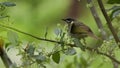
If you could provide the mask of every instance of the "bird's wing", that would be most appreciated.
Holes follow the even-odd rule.
[[[71,32],[77,34],[81,34],[85,33],[85,34],[89,32],[92,33],[93,33],[91,29],[87,26],[85,24],[81,23],[77,22],[79,23],[74,23],[71,27]]]

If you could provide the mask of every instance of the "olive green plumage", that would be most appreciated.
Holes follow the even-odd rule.
[[[99,38],[95,35],[94,34],[92,31],[87,25],[83,24],[83,23],[71,18],[66,18],[68,19],[61,19],[64,21],[68,24],[68,32],[70,35],[72,37],[82,39],[80,38],[84,38],[88,36],[89,36],[95,39],[97,39]]]

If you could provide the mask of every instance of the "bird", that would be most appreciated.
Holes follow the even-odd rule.
[[[68,33],[69,33],[71,37],[79,39],[83,39],[89,36],[90,37],[95,38],[93,39],[98,39],[98,38],[88,26],[84,24],[84,23],[72,18],[66,18],[61,20],[65,21],[68,25]]]

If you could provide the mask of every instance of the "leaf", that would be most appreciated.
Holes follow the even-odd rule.
[[[44,55],[40,54],[38,55],[34,55],[34,59],[35,58],[37,62],[41,62],[46,61],[46,57]]]
[[[60,56],[59,52],[57,52],[53,54],[52,57],[53,61],[57,63],[61,62],[60,61]]]
[[[60,42],[63,42],[64,36],[65,38],[65,33],[64,33],[61,35]]]
[[[111,4],[120,4],[120,0],[108,0],[108,2],[106,3]]]
[[[61,46],[58,45],[60,44],[55,44],[55,45],[52,50],[54,51],[52,52],[55,52],[61,50]]]
[[[111,8],[112,12],[110,16],[111,20],[112,20],[120,14],[120,6],[115,6]]]
[[[6,18],[10,16],[0,16],[0,19]]]
[[[25,49],[26,52],[31,56],[33,56],[34,55],[35,47],[34,48],[32,44],[28,44],[26,48]]]
[[[118,11],[113,12],[112,17],[113,18],[114,18],[120,14],[120,10],[116,10]]]
[[[55,35],[57,35],[57,36],[61,34],[62,32],[63,31],[59,28],[56,28],[54,31]]]
[[[117,5],[113,6],[112,8],[108,9],[107,10],[107,11],[114,10],[120,9],[120,6],[115,6]]]
[[[79,39],[75,38],[74,37],[73,41],[76,46],[80,48],[82,48],[80,49],[84,51],[85,49],[85,48],[82,43],[81,43]]]
[[[46,27],[44,38],[45,37],[46,40],[48,33],[48,27]]]
[[[12,2],[4,2],[0,3],[0,4],[6,6],[7,7],[11,7],[16,6],[16,4]]]
[[[60,40],[62,48],[63,50],[64,48],[64,40],[65,34],[64,32],[61,36]]]
[[[72,47],[68,48],[66,51],[65,49],[65,54],[68,55],[75,55],[76,54],[76,50],[73,48]]]
[[[12,44],[17,45],[18,43],[18,37],[17,33],[10,31],[7,32],[8,39]]]

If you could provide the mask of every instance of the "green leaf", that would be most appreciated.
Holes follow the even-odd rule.
[[[34,55],[34,58],[37,60],[35,61],[42,63],[40,62],[46,61],[46,57],[44,55],[40,54],[38,55]]]
[[[64,32],[61,36],[60,40],[62,48],[63,50],[64,48],[64,40],[65,34]]]
[[[120,14],[120,10],[115,11],[112,15],[112,18],[114,18]]]
[[[120,6],[115,6],[111,8],[112,12],[110,16],[111,20],[112,20],[120,14]]]
[[[109,9],[107,9],[107,11],[114,10],[120,9],[120,6],[115,6],[117,5],[114,6]]]
[[[108,2],[106,3],[111,4],[120,4],[120,0],[108,0]]]
[[[61,34],[62,32],[63,31],[59,28],[56,28],[54,31],[55,35],[57,35],[57,36]]]
[[[80,41],[79,39],[75,38],[74,37],[73,41],[76,46],[80,48],[81,48],[81,50],[85,51],[85,47],[83,45]]]
[[[18,45],[18,37],[17,33],[10,31],[7,32],[8,40],[9,40],[11,44],[16,45]]]
[[[32,44],[28,44],[27,48],[25,49],[27,53],[31,56],[33,56],[34,55],[35,47],[34,48]]]
[[[16,4],[12,2],[4,2],[0,3],[0,4],[6,6],[7,7],[11,7],[16,6]]]
[[[6,18],[10,16],[0,16],[0,19]]]
[[[68,55],[75,55],[76,54],[76,50],[73,48],[72,47],[68,48],[66,51],[65,49],[65,54]]]
[[[60,56],[59,52],[57,52],[53,54],[52,57],[53,61],[57,63],[61,62],[60,61]]]
[[[45,37],[46,40],[48,33],[48,27],[46,27],[44,38]]]

